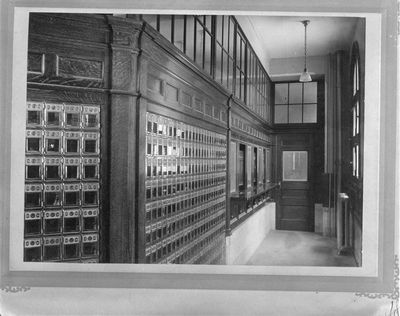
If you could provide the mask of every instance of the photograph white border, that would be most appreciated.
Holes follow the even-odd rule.
[[[196,14],[272,15],[293,16],[341,16],[364,17],[366,21],[365,86],[365,137],[366,141],[365,145],[364,170],[364,189],[363,246],[363,267],[312,267],[244,266],[167,265],[131,264],[79,264],[57,263],[39,263],[23,262],[23,211],[24,191],[24,167],[25,118],[28,20],[29,12],[83,12],[81,8],[38,8],[18,6],[14,7],[13,41],[12,56],[7,56],[12,62],[12,99],[10,153],[10,189],[3,192],[9,192],[9,227],[5,230],[10,232],[9,244],[4,246],[9,249],[9,261],[6,265],[10,272],[25,271],[58,272],[89,272],[116,273],[172,274],[206,275],[211,277],[218,275],[284,276],[355,277],[365,277],[382,278],[382,265],[385,260],[382,255],[383,235],[382,217],[385,204],[382,200],[384,192],[380,190],[385,184],[382,171],[384,167],[381,161],[382,152],[380,147],[383,137],[380,114],[384,112],[380,105],[386,98],[380,94],[381,72],[381,64],[382,14],[377,12],[370,13],[334,12],[312,12],[242,11],[196,10]],[[138,13],[189,14],[195,11],[187,10],[140,9],[91,9],[85,8],[84,13],[113,13],[117,14]]]

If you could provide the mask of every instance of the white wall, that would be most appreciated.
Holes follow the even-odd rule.
[[[269,232],[275,228],[275,203],[266,203],[262,208],[252,215],[232,231],[232,235],[227,238],[226,242],[227,256],[227,264],[246,264],[255,251]]]
[[[51,316],[60,315],[170,315],[174,316],[183,315],[242,315],[285,316],[340,316],[344,315],[361,316],[373,316],[394,315],[389,313],[391,309],[389,298],[373,299],[357,296],[353,293],[327,292],[251,291],[223,290],[190,290],[130,289],[74,288],[34,288],[29,291],[15,294],[0,292],[0,314],[6,316],[21,315],[47,315]]]
[[[269,74],[273,80],[278,76],[282,75],[287,76],[299,76],[303,70],[304,66],[304,57],[299,57],[297,58],[274,58],[270,60],[269,70]],[[329,65],[329,56],[308,56],[307,59],[307,68],[311,75],[315,74],[322,75],[327,74]]]

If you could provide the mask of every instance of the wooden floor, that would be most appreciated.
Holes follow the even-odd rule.
[[[352,256],[337,255],[336,243],[336,239],[322,236],[321,234],[306,232],[292,231],[274,230],[269,233],[247,263],[248,265],[287,266],[343,266],[348,267],[355,266],[355,262]]]

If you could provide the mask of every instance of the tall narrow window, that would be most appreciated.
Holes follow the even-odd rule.
[[[360,87],[360,60],[358,47],[357,43],[354,43],[352,51],[351,73],[352,77],[352,99],[351,103],[352,125],[352,131],[350,139],[350,142],[353,154],[351,163],[352,165],[352,174],[354,178],[359,180],[361,176],[361,134],[361,111],[360,107],[361,102]]]

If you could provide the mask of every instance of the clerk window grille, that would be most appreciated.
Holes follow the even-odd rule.
[[[270,82],[268,75],[236,20],[233,16],[209,16],[202,15],[198,16],[160,15],[143,15],[144,21],[156,30],[196,64],[202,70],[225,88],[255,113],[270,124],[270,102],[269,98]]]

